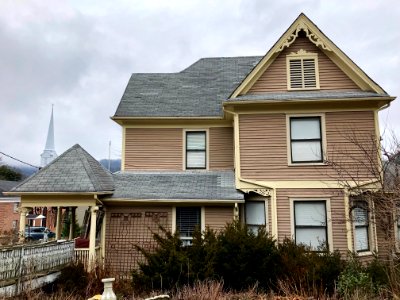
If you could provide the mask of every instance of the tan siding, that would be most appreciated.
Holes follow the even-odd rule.
[[[241,166],[241,176],[246,179],[267,180],[334,180],[338,178],[337,172],[330,167],[314,165],[306,166],[288,166],[287,151],[286,118],[285,114],[260,114],[258,115],[240,115],[239,123]],[[341,163],[346,169],[358,172],[358,179],[365,180],[373,178],[366,167],[356,161],[365,161],[363,152],[347,139],[345,135],[356,136],[360,139],[364,147],[372,147],[371,138],[375,134],[374,127],[374,115],[372,111],[364,112],[330,112],[325,114],[326,128],[326,139],[328,158]]]
[[[107,208],[106,233],[106,263],[111,273],[130,276],[131,270],[137,266],[137,262],[143,260],[143,256],[134,246],[138,245],[148,250],[154,249],[156,245],[154,241],[152,231],[161,233],[159,226],[171,231],[172,215],[172,207],[168,206],[161,206],[159,207],[111,207]]]
[[[209,166],[211,170],[233,170],[233,150],[234,146],[233,141],[233,128],[229,127],[218,127],[216,128],[210,128],[209,133],[209,157],[210,159]]]
[[[287,91],[286,57],[290,53],[303,49],[309,52],[318,53],[319,74],[320,84],[320,90],[359,90],[360,88],[338,67],[318,48],[306,38],[299,37],[290,47],[285,49],[281,53],[252,87],[247,94],[253,94],[269,92],[282,92]]]
[[[339,249],[343,255],[348,250],[347,243],[347,235],[344,202],[344,197],[341,190],[333,189],[277,189],[277,209],[278,233],[279,241],[282,242],[285,237],[292,238],[291,231],[291,226],[294,216],[290,214],[290,199],[302,198],[319,199],[330,199],[331,211],[332,234],[333,248],[334,250]]]
[[[220,230],[224,229],[225,225],[232,222],[234,217],[233,212],[233,205],[231,206],[225,206],[221,207],[217,206],[213,207],[205,207],[205,226],[210,228],[211,229],[216,230]]]
[[[169,170],[182,170],[183,156],[182,129],[178,128],[126,128],[126,135],[125,158],[125,170],[142,169]]]

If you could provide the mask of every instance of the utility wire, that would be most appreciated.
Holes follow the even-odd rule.
[[[18,159],[9,155],[5,153],[0,151],[0,155],[1,154],[10,158],[19,162],[35,168],[40,169],[40,167],[36,166],[31,164]]]

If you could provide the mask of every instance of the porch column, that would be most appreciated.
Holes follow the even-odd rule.
[[[97,216],[97,212],[99,208],[98,206],[92,206],[91,209],[90,231],[89,248],[89,260],[88,264],[89,270],[92,270],[95,265],[96,259],[96,249],[95,251],[96,243],[96,230]]]
[[[69,231],[69,240],[72,240],[74,238],[75,228],[75,223],[76,207],[72,207],[71,210],[70,226]]]
[[[107,212],[105,207],[103,205],[103,209],[104,213],[101,228],[101,262],[104,269],[105,263],[105,248],[106,242],[105,244],[106,234],[106,226]]]
[[[25,235],[24,237],[25,233],[26,219],[26,215],[28,211],[28,209],[24,207],[20,207],[19,210],[20,214],[19,229],[19,239],[21,242],[24,241]]]
[[[61,226],[62,222],[61,217],[62,209],[61,207],[57,207],[57,211],[56,228],[56,240],[59,240],[61,236],[61,228],[62,230]]]

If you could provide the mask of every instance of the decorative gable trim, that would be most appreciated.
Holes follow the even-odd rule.
[[[280,44],[275,51],[275,53],[279,53],[287,47],[288,47],[296,40],[298,36],[300,31],[304,31],[308,39],[314,44],[321,49],[329,51],[333,51],[332,50],[328,45],[317,33],[312,31],[312,29],[308,26],[306,22],[302,20],[297,25],[292,33],[284,38],[284,39]]]
[[[241,83],[233,92],[229,98],[230,99],[246,94],[272,63],[281,52],[285,48],[290,46],[296,39],[300,31],[304,31],[309,40],[318,47],[351,79],[364,91],[371,91],[380,94],[388,94],[354,63],[354,62],[320,31],[316,25],[302,13],[260,61],[257,65],[246,77]]]

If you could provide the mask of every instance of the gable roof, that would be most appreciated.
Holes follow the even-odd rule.
[[[151,73],[147,74],[141,73],[136,73],[132,75],[113,118],[114,119],[129,117],[223,117],[222,103],[242,81],[245,76],[254,68],[262,57],[260,56],[251,56],[249,57],[227,57],[205,58],[201,59],[181,72],[175,73]]]
[[[110,172],[103,168],[104,167],[79,145],[76,144],[46,166],[36,173],[11,190],[12,193],[29,193],[52,192],[80,193],[93,192],[108,192],[114,190],[114,184],[112,176]]]
[[[297,38],[300,31],[304,31],[308,39],[318,47],[351,79],[364,91],[368,91],[384,95],[388,94],[359,67],[341,50],[304,14],[302,12],[286,31],[260,61],[256,67],[247,75],[241,83],[232,93],[230,98],[235,98],[246,93],[254,84],[257,80],[268,68],[275,59],[281,52],[285,48],[290,46]]]
[[[234,172],[230,171],[198,171],[172,172],[136,171],[134,172],[122,172],[113,174],[115,185],[115,191],[109,200],[118,199],[149,200],[240,200],[244,201],[244,195],[235,188]]]

